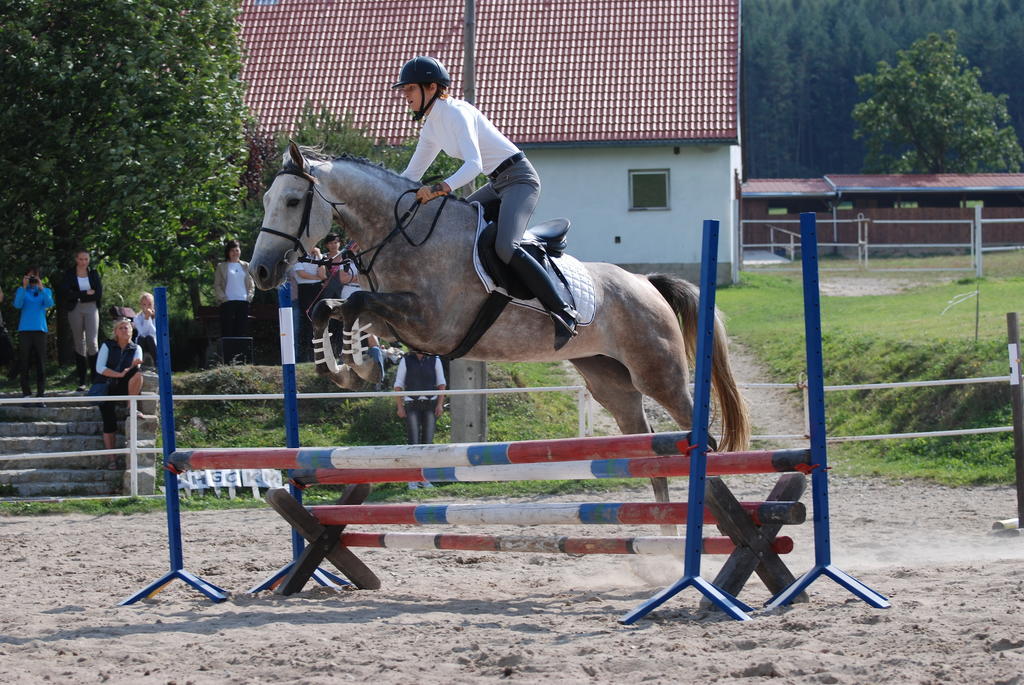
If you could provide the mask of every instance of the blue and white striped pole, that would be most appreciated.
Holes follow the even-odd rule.
[[[293,310],[289,284],[285,282],[278,290],[280,345],[284,401],[285,443],[288,448],[300,448],[296,371]],[[291,533],[292,547],[292,562],[284,566],[263,582],[252,588],[249,592],[254,593],[275,587],[281,579],[288,574],[303,552],[305,545],[303,537],[293,528]],[[339,587],[350,583],[322,569],[317,569],[311,577],[322,585],[330,587]],[[302,491],[289,483],[290,494],[301,504],[302,500]]]

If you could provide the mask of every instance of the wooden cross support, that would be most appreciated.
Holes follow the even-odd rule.
[[[773,596],[793,584],[795,579],[772,546],[783,524],[757,525],[720,478],[707,478],[705,504],[718,521],[718,528],[733,541],[735,548],[714,581],[715,586],[737,597],[753,573],[757,572]],[[340,542],[345,525],[324,525],[283,488],[267,491],[267,502],[310,543],[276,590],[278,594],[289,595],[300,591],[325,558],[332,563],[359,589],[378,589],[381,585],[380,580],[352,551]],[[806,487],[806,477],[799,472],[781,476],[765,501],[798,502]],[[349,485],[338,504],[343,505],[358,505],[363,503],[372,488],[369,484]],[[806,595],[802,594],[797,599],[806,602]]]
[[[276,590],[277,594],[288,595],[301,591],[325,558],[333,564],[359,589],[380,589],[381,583],[377,576],[354,554],[346,547],[339,544],[340,536],[346,526],[324,526],[288,493],[285,488],[269,490],[266,497],[268,503],[297,531],[306,539],[309,544]],[[338,504],[359,505],[366,499],[373,487],[369,484],[349,485]]]
[[[755,570],[773,596],[781,592],[795,582],[795,578],[772,547],[772,542],[781,530],[781,524],[755,525],[720,477],[709,477],[706,483],[705,498],[707,507],[714,513],[720,531],[731,538],[736,547],[712,583],[720,589],[737,596]],[[801,473],[790,473],[780,477],[766,501],[798,501],[806,489],[806,477]],[[807,601],[806,593],[801,593],[793,601]],[[711,603],[705,599],[701,604],[706,606]]]

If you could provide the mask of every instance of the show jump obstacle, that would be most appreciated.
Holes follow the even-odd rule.
[[[345,582],[318,568],[324,558],[336,566],[353,586],[362,589],[380,588],[379,578],[352,552],[352,548],[371,547],[407,550],[453,550],[579,554],[683,554],[683,577],[619,619],[630,625],[690,586],[734,618],[749,621],[751,608],[735,597],[755,571],[774,595],[769,608],[805,597],[804,589],[820,575],[826,575],[874,607],[889,607],[888,600],[832,565],[830,551],[823,383],[814,214],[801,214],[811,449],[707,453],[719,222],[705,220],[692,432],[503,443],[299,448],[291,332],[291,310],[286,288],[280,292],[288,449],[175,450],[166,317],[166,291],[157,288],[161,417],[163,421],[171,572],[122,603],[150,596],[177,577],[219,602],[227,592],[183,570],[176,474],[188,469],[245,468],[288,468],[293,482],[301,487],[321,483],[349,485],[338,505],[303,508],[298,488],[270,490],[267,501],[293,528],[293,561],[251,592],[275,587],[280,594],[299,592],[310,579],[331,585]],[[614,503],[363,505],[373,482],[441,482],[670,477],[689,476],[689,500],[684,503]],[[621,525],[686,523],[686,537],[552,537],[450,533],[362,533],[346,530],[349,525]],[[816,565],[797,581],[779,557],[792,550],[792,539],[778,536],[782,526],[804,522],[805,510],[799,499],[805,487],[805,473],[811,473]],[[784,473],[764,502],[738,502],[719,476],[744,473]],[[713,583],[701,577],[701,554],[726,554],[730,556]],[[729,537],[702,537],[703,523],[714,523]]]

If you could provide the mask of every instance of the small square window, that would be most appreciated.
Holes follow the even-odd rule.
[[[630,210],[669,210],[668,200],[669,178],[669,170],[638,170],[629,172],[630,180]]]

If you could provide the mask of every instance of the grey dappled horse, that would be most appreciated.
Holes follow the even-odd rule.
[[[377,362],[359,353],[361,328],[387,339],[399,338],[411,348],[442,355],[456,349],[487,296],[474,269],[472,255],[477,217],[475,208],[461,199],[435,200],[418,208],[403,232],[396,229],[406,211],[414,208],[416,183],[365,160],[345,156],[332,159],[293,144],[285,155],[284,167],[264,196],[265,218],[250,261],[250,272],[260,289],[273,289],[283,282],[290,267],[328,233],[335,215],[348,237],[357,241],[370,272],[359,277],[364,290],[344,301],[327,299],[314,313],[314,338],[324,337],[329,317],[343,322],[346,340],[340,366],[332,357],[325,362],[318,356],[317,369],[342,387],[351,389],[380,380]],[[585,263],[596,289],[597,309],[593,323],[578,328],[579,334],[557,353],[553,348],[553,326],[547,314],[519,306],[509,306],[464,358],[491,361],[569,361],[579,370],[594,398],[612,414],[623,434],[650,432],[651,428],[642,406],[643,394],[660,403],[682,429],[690,426],[692,410],[688,363],[695,351],[699,289],[679,277],[664,274],[636,275],[608,263]],[[719,447],[726,451],[746,448],[751,430],[745,407],[730,369],[724,325],[716,315],[712,381],[724,428]]]

